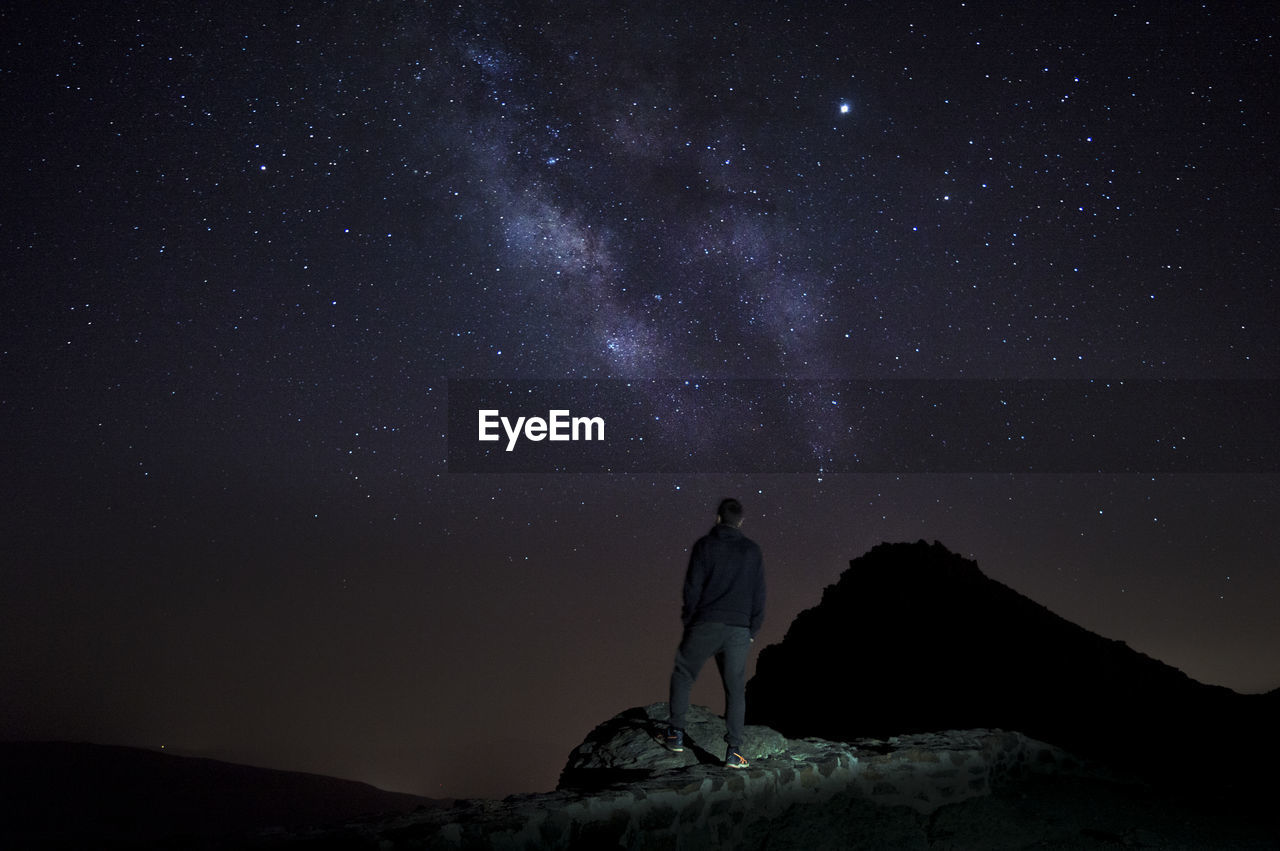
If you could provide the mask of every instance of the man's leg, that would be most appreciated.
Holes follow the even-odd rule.
[[[724,687],[725,696],[726,740],[731,751],[742,746],[744,734],[746,669],[750,645],[750,634],[746,627],[723,626],[724,633],[721,650],[716,657]]]
[[[674,666],[670,681],[669,698],[669,726],[683,731],[693,683],[705,662],[720,649],[719,625],[704,623],[695,625],[686,629],[676,655]]]

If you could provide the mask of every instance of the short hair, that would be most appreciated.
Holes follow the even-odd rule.
[[[743,507],[737,499],[731,498],[726,498],[721,501],[717,509],[717,513],[721,521],[732,526],[736,526],[740,525],[743,519],[744,515]]]

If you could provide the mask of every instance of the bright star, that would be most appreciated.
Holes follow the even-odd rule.
[[[846,114],[850,112],[850,105],[847,103],[841,103],[839,107],[840,114]]]

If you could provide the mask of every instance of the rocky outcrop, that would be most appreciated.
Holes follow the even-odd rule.
[[[1244,696],[1195,682],[1178,670],[1075,625],[981,573],[977,564],[935,544],[882,544],[850,564],[837,583],[825,589],[820,604],[797,615],[781,643],[763,648],[747,692],[748,721],[777,729],[787,736],[849,740],[942,729],[993,728],[1016,729],[1079,753],[1159,774],[1186,757],[1167,743],[1223,729],[1261,733],[1264,696]]]
[[[1034,771],[1083,771],[1084,765],[1058,748],[1015,733],[993,730],[952,731],[840,743],[818,739],[789,740],[768,727],[748,725],[742,751],[753,767],[745,772],[723,770],[725,722],[706,707],[690,706],[686,726],[686,751],[674,754],[657,742],[666,725],[667,704],[656,703],[628,710],[598,726],[569,756],[559,789],[593,790],[614,785],[620,770],[632,783],[699,766],[714,767],[713,777],[740,775],[749,779],[744,791],[765,777],[776,776],[764,785],[783,791],[795,782],[820,798],[836,794],[854,796],[885,805],[904,805],[926,814],[941,805],[988,793],[992,785]],[[794,790],[783,797],[797,799]]]
[[[347,837],[385,848],[555,848],[702,849],[721,848],[922,847],[931,814],[942,807],[984,797],[1037,775],[1084,776],[1087,769],[1061,750],[1017,733],[994,730],[954,731],[842,743],[814,739],[788,740],[767,727],[750,726],[744,748],[752,766],[745,771],[722,768],[724,722],[704,707],[692,707],[685,733],[691,745],[683,754],[671,754],[655,739],[666,724],[665,702],[625,711],[596,728],[570,756],[559,788],[551,793],[510,797],[502,801],[465,802],[443,812],[426,812],[348,829]],[[331,832],[315,839],[337,841]]]
[[[1158,796],[1148,785],[1121,778],[1019,733],[985,729],[949,731],[840,742],[817,739],[786,739],[769,727],[748,727],[745,748],[752,767],[741,771],[722,768],[723,721],[705,707],[691,707],[686,733],[691,746],[681,755],[668,753],[655,737],[665,728],[665,703],[630,709],[599,725],[569,756],[558,790],[543,794],[513,796],[500,801],[462,801],[448,809],[358,822],[336,829],[301,832],[264,841],[259,849],[511,849],[646,849],[790,851],[1056,847],[1080,849],[1127,847],[1220,849],[1275,847],[1280,835],[1273,819],[1239,808],[1204,808],[1199,783],[1190,797]]]
[[[559,788],[597,788],[614,783],[645,778],[659,772],[705,764],[718,765],[723,764],[726,748],[724,719],[705,707],[691,706],[686,719],[686,749],[678,754],[660,746],[654,747],[665,730],[668,708],[664,702],[625,711],[596,727],[579,746],[572,751],[560,779]],[[752,761],[773,758],[788,751],[788,742],[780,733],[765,726],[747,725],[742,754]]]

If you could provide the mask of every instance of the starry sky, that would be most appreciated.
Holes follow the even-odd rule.
[[[595,724],[625,708],[665,699],[687,553],[725,495],[744,501],[747,533],[763,546],[771,596],[762,643],[775,642],[854,558],[882,540],[938,540],[1060,615],[1213,683],[1252,693],[1280,687],[1280,497],[1275,459],[1220,452],[1189,468],[1125,463],[1115,452],[1057,469],[848,466],[870,419],[780,390],[788,382],[917,381],[948,388],[1016,381],[1195,382],[1247,410],[1274,410],[1279,369],[1276,9],[1266,3],[439,3],[358,0],[308,3],[7,4],[0,11],[0,87],[5,185],[0,234],[0,435],[4,445],[0,619],[0,737],[127,744],[349,778],[441,798],[551,789],[567,754]],[[448,461],[468,431],[451,427],[450,392],[492,379],[616,387],[628,382],[746,382],[786,418],[764,421],[665,391],[640,396],[641,413],[692,442],[734,446],[754,459],[808,446],[784,466],[620,464],[621,472],[468,471]],[[1129,415],[1176,440],[1203,397],[1174,397]],[[719,684],[708,670],[693,699],[719,708]],[[623,421],[596,450],[622,453],[629,436]]]

